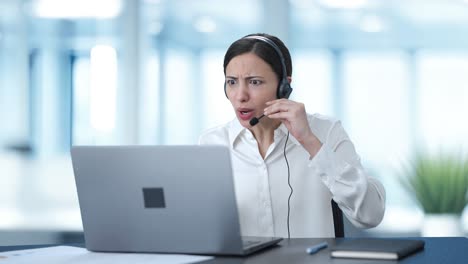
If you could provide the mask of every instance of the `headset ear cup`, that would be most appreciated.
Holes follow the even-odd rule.
[[[283,79],[283,80],[280,85],[277,92],[277,97],[278,99],[282,99],[283,98],[288,99],[292,91],[292,89],[288,81]]]
[[[289,83],[286,85],[285,94],[285,98],[288,99],[293,90]]]

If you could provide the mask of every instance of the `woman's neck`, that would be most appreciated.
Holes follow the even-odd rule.
[[[256,139],[259,150],[259,152],[263,159],[265,159],[266,154],[270,145],[273,143],[274,139],[274,133],[275,129],[279,127],[281,123],[279,120],[275,120],[267,119],[260,123],[250,129],[255,139]]]

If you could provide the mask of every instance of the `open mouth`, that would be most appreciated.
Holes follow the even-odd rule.
[[[249,109],[238,109],[238,117],[243,120],[249,120],[253,117],[254,113],[253,110]]]

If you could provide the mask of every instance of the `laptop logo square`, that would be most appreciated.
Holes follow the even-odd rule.
[[[163,188],[142,188],[143,192],[144,204],[145,208],[166,208],[164,194]]]

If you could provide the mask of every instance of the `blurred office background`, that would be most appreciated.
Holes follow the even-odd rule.
[[[224,76],[222,67],[224,52],[233,41],[249,33],[266,32],[279,36],[289,46],[293,60],[293,99],[304,102],[308,112],[327,114],[340,119],[354,142],[364,165],[371,175],[381,180],[387,190],[387,211],[382,224],[377,228],[349,234],[376,236],[419,236],[424,214],[397,181],[401,173],[401,164],[410,158],[416,149],[463,152],[468,140],[468,0],[240,0],[234,1],[192,0],[0,0],[0,244],[27,244],[81,241],[82,228],[69,151],[71,145],[166,144],[196,144],[200,131],[235,118],[223,91]],[[461,216],[465,234],[468,229],[468,214],[466,209]]]

